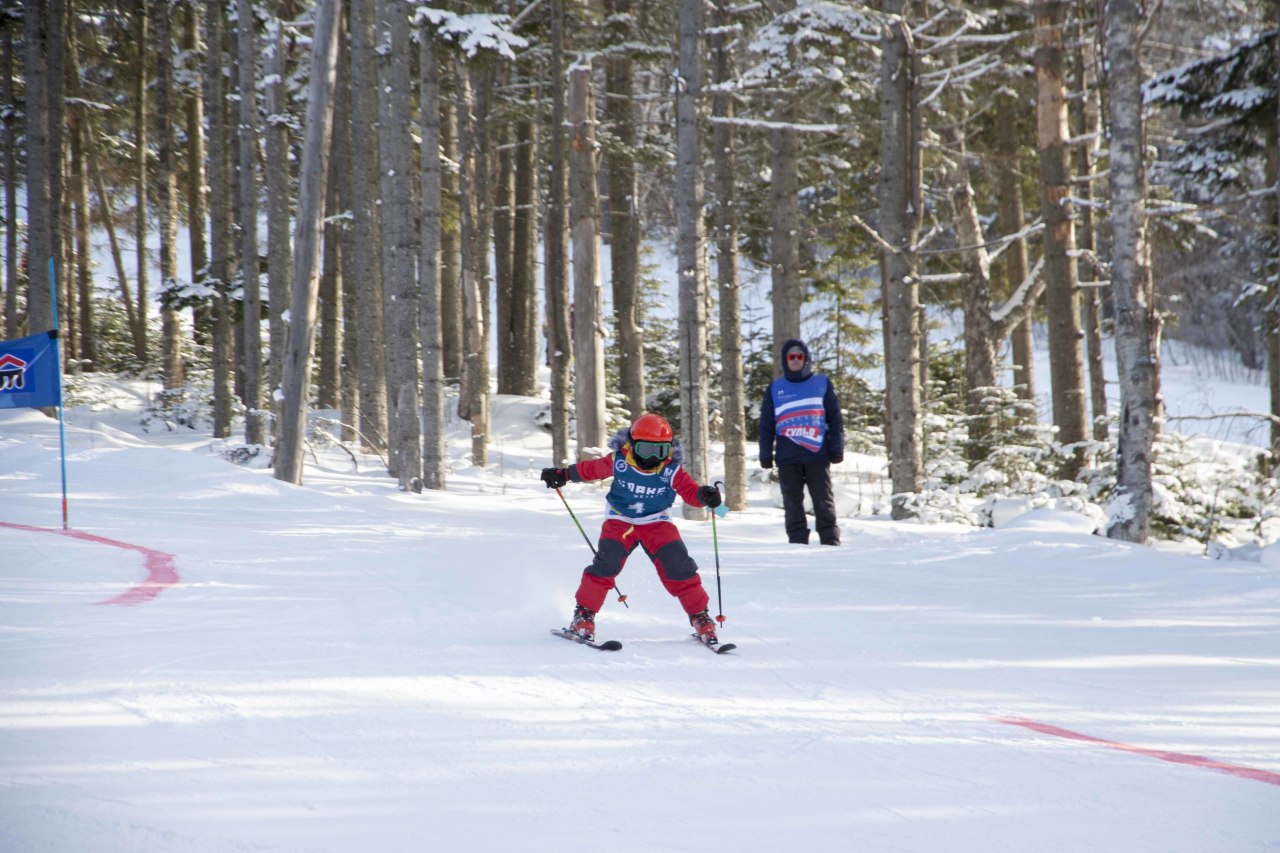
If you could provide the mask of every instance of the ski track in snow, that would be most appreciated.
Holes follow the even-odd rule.
[[[342,454],[322,455],[301,489],[223,462],[198,433],[141,434],[127,413],[69,412],[71,524],[78,531],[172,555],[179,579],[136,607],[89,607],[134,588],[145,571],[138,553],[43,532],[0,527],[0,851],[391,851],[444,850],[771,851],[819,846],[872,851],[1280,851],[1280,791],[1272,783],[1160,759],[1164,752],[1280,775],[1280,597],[1274,568],[1126,545],[1056,527],[990,530],[845,517],[843,548],[787,546],[774,493],[753,482],[750,508],[718,523],[726,640],[740,648],[720,658],[698,647],[640,551],[620,578],[631,608],[609,601],[598,620],[600,638],[624,641],[615,654],[579,648],[547,634],[567,619],[579,573],[591,557],[563,507],[536,479],[550,440],[530,424],[536,404],[504,397],[495,440],[509,442],[500,470],[477,471],[464,461],[469,438],[461,429],[450,438],[454,467],[446,493],[403,496],[385,476],[353,472]],[[0,413],[0,521],[47,528],[58,512],[56,424],[33,413]],[[679,520],[682,531],[716,605],[710,525]],[[591,536],[600,528],[601,491],[577,485],[564,492]],[[1038,732],[1000,720],[1035,721]]]

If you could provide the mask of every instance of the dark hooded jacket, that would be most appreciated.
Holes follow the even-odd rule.
[[[761,463],[794,464],[818,461],[842,462],[844,446],[843,421],[838,399],[832,383],[828,380],[823,398],[826,422],[826,430],[821,449],[813,452],[786,438],[777,436],[773,396],[773,385],[784,382],[801,383],[813,376],[810,353],[806,344],[801,339],[792,339],[785,342],[779,352],[784,375],[773,381],[765,393],[760,412],[759,439],[759,451]],[[794,348],[800,348],[805,354],[804,366],[798,371],[788,369],[785,353]]]

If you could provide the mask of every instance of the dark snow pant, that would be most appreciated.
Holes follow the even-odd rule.
[[[784,505],[786,533],[791,543],[808,544],[810,532],[804,509],[804,491],[807,484],[815,520],[815,526],[822,544],[839,546],[840,540],[829,462],[824,460],[801,463],[778,464],[777,469]]]
[[[696,564],[690,556],[674,523],[662,521],[636,525],[617,519],[608,519],[603,525],[595,559],[584,571],[576,596],[576,603],[593,611],[600,609],[628,557],[637,546],[642,547],[655,566],[662,584],[670,594],[678,599],[687,614],[695,614],[707,609],[709,597],[702,585]]]

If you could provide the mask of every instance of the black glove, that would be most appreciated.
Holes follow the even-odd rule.
[[[844,456],[843,451],[828,452],[829,462],[833,464],[839,464],[843,462]]]
[[[762,469],[771,469],[773,466],[773,460],[771,456],[761,456],[759,461]]]
[[[715,486],[709,485],[699,486],[697,493],[698,500],[707,507],[713,509],[719,506],[722,502],[721,496],[719,490]]]
[[[550,489],[557,489],[566,485],[569,480],[568,472],[568,468],[557,468],[550,467],[542,469],[540,478],[546,485]]]

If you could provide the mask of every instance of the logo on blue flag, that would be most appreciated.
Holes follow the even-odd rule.
[[[0,409],[56,407],[61,405],[61,388],[56,337],[54,333],[48,332],[10,341],[0,341]]]

